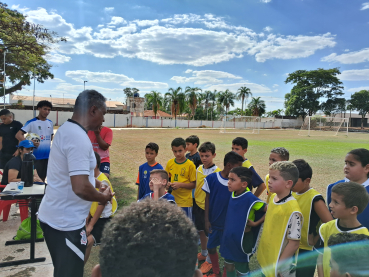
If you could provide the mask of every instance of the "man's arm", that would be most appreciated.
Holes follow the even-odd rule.
[[[19,130],[16,134],[15,138],[18,139],[19,142],[23,141],[24,140],[25,140],[24,134],[26,133],[22,130]]]
[[[8,183],[13,182],[17,182],[22,180],[19,178],[17,178],[19,171],[20,170],[13,169],[9,169],[8,174]]]
[[[266,187],[265,183],[261,183],[257,188],[254,194],[256,197],[259,197],[266,188]]]
[[[101,135],[100,134],[102,129],[102,125],[98,130],[94,132],[96,137],[97,142],[100,148],[105,151],[110,147],[110,144],[102,139]]]
[[[96,190],[95,187],[89,181],[88,175],[76,175],[70,177],[72,185],[73,192],[79,197],[84,200],[94,202],[98,202],[105,205],[107,203],[106,202],[110,201],[114,194],[110,190],[110,188],[108,188],[103,192],[102,193]]]
[[[291,258],[292,258],[298,249],[300,244],[300,240],[293,240],[289,239],[287,244],[281,255],[279,259],[278,266],[278,272],[290,271],[290,262],[287,261]]]

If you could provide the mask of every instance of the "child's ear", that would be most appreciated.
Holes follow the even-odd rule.
[[[358,207],[356,206],[354,206],[349,209],[351,209],[350,213],[353,214],[357,214],[358,212]]]
[[[244,181],[243,183],[242,181],[242,186],[243,188],[247,188],[248,186],[248,182]]]
[[[368,175],[369,171],[369,164],[368,164],[364,166],[364,169]]]
[[[305,185],[309,185],[311,181],[311,178],[306,178],[304,181]]]
[[[292,180],[287,180],[286,187],[287,188],[292,189],[293,185],[293,181]]]

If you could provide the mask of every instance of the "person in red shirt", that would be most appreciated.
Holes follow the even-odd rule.
[[[105,174],[109,179],[110,175],[110,163],[109,148],[111,145],[113,138],[113,133],[111,129],[107,127],[103,126],[101,126],[98,130],[94,131],[88,131],[88,137],[89,137],[93,147],[93,150],[99,154],[101,158],[101,160],[100,171]]]

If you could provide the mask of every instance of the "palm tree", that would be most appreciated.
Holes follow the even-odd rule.
[[[212,95],[212,92],[210,90],[206,90],[203,94],[203,97],[205,101],[204,105],[205,103],[206,116],[207,121],[208,119],[208,110]]]
[[[151,91],[151,93],[145,95],[145,96],[147,100],[147,104],[148,106],[152,105],[152,108],[156,118],[157,113],[160,108],[163,104],[163,100],[160,92],[155,91]]]
[[[234,107],[234,100],[236,99],[236,95],[233,93],[228,89],[227,89],[223,92],[219,92],[218,101],[218,102],[226,108],[226,116],[227,114],[230,106]]]
[[[248,104],[248,108],[252,111],[253,116],[260,116],[265,113],[266,108],[265,101],[260,99],[260,97],[254,98],[253,96],[251,100],[252,101]]]
[[[179,87],[176,89],[170,88],[166,94],[165,93],[165,98],[170,101],[171,101],[171,109],[172,115],[174,114],[176,120],[176,118],[177,114],[182,112],[184,108],[184,94],[182,93],[182,89],[183,88]]]
[[[213,120],[213,116],[214,104],[216,103],[218,95],[217,90],[214,90],[214,91],[210,93],[209,98],[209,102],[211,102],[211,121]]]
[[[249,88],[245,87],[240,87],[238,90],[237,94],[235,95],[237,95],[237,99],[242,101],[242,106],[241,110],[243,115],[244,105],[244,99],[245,101],[245,98],[247,103],[247,98],[250,96],[252,96],[251,90]]]
[[[194,118],[196,109],[198,101],[198,97],[196,92],[200,90],[201,91],[202,91],[200,88],[196,87],[192,88],[188,86],[187,86],[185,90],[186,96],[187,96],[187,100],[190,110],[191,108],[191,113],[193,120]]]

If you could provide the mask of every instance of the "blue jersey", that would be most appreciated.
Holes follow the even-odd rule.
[[[143,164],[139,167],[138,179],[137,177],[136,185],[138,185],[139,192],[138,195],[138,199],[140,199],[146,195],[147,194],[151,192],[149,185],[150,179],[150,172],[155,169],[163,169],[163,167],[158,163],[157,163],[152,166],[150,166],[147,162]]]
[[[164,194],[161,198],[160,196],[159,200],[161,199],[165,200],[174,204],[176,204],[174,197],[174,196],[168,193]],[[151,193],[153,192],[149,193],[144,196],[140,199],[139,198],[138,202],[144,199],[148,198],[153,199],[153,193]]]
[[[204,179],[204,184],[202,190],[209,194],[209,220],[212,229],[219,230],[223,230],[227,211],[228,205],[229,200],[231,196],[231,192],[228,189],[228,179],[226,179],[221,176],[221,172],[217,172],[209,175]]]
[[[46,159],[50,158],[49,157],[51,145],[51,141],[53,133],[53,125],[52,121],[48,119],[44,120],[40,120],[36,117],[26,122],[26,124],[20,129],[25,133],[34,133],[40,136],[40,143],[39,147],[34,149],[33,153],[35,156],[37,160]]]
[[[250,232],[253,232],[253,245],[251,253],[246,253],[242,246],[243,245],[244,233],[251,209],[257,202],[263,203],[260,199],[253,195],[251,191],[247,191],[239,196],[234,196],[233,192],[228,205],[225,225],[219,251],[224,258],[230,260],[241,263],[248,262],[253,253],[256,251],[256,244],[259,234],[261,225],[252,228]],[[259,216],[263,216],[264,212],[257,216]]]
[[[357,218],[360,223],[365,227],[369,229],[369,205],[367,205],[367,206],[363,212],[357,215]],[[345,180],[336,181],[338,182],[328,185],[327,190],[327,204],[330,211],[329,205],[331,202],[331,195],[333,186],[337,185],[336,184],[350,181],[347,179],[343,179]],[[369,193],[369,179],[367,179],[362,185],[364,186],[368,193]]]

